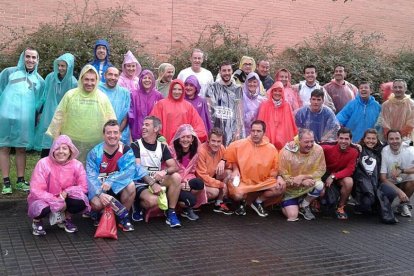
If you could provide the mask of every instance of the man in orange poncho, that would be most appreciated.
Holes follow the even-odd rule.
[[[160,118],[163,126],[161,133],[165,138],[167,143],[169,144],[174,136],[175,133],[180,125],[185,124],[190,124],[193,128],[201,142],[205,142],[207,139],[206,129],[203,121],[194,107],[184,99],[184,83],[177,79],[171,82],[168,97],[156,103],[150,115]]]
[[[277,80],[268,91],[268,100],[261,104],[257,118],[265,122],[267,126],[266,135],[270,140],[271,143],[280,151],[286,143],[292,140],[297,133],[297,129],[290,106],[285,99],[283,83]]]
[[[387,101],[383,103],[382,108],[380,115],[380,122],[384,132],[384,137],[386,137],[389,130],[394,129],[399,130],[404,141],[405,140],[412,139],[412,134],[414,127],[414,101],[407,95],[405,93],[407,90],[407,85],[405,81],[401,79],[394,80],[392,89],[393,93]]]
[[[236,141],[230,144],[226,151],[224,159],[231,165],[232,169],[231,177],[233,185],[228,185],[230,196],[236,201],[240,202],[240,207],[234,212],[238,215],[246,215],[245,202],[246,197],[250,194],[250,197],[256,197],[250,205],[253,210],[261,217],[265,217],[269,214],[264,210],[262,203],[266,200],[271,200],[283,195],[285,188],[285,183],[282,177],[278,175],[278,151],[269,141],[264,135],[266,131],[266,125],[263,121],[257,120],[251,124],[250,137]]]

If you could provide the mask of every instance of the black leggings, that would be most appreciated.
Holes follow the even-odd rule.
[[[86,208],[85,202],[83,200],[77,199],[73,199],[68,197],[65,199],[66,205],[66,211],[70,213],[70,214],[74,214],[78,213],[82,211]],[[40,219],[45,217],[48,216],[51,211],[50,207],[49,206],[45,208],[44,208],[39,216],[34,219]]]
[[[49,156],[50,149],[42,149],[41,153],[40,158],[43,158]]]
[[[198,178],[192,178],[188,183],[191,190],[187,191],[181,190],[180,193],[178,200],[179,202],[183,202],[186,206],[187,207],[193,207],[196,203],[197,198],[196,197],[191,191],[192,190],[199,191],[203,189],[204,188],[204,184],[202,180]]]

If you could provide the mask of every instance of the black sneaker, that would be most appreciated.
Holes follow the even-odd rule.
[[[261,203],[257,203],[255,200],[253,203],[251,203],[250,207],[261,217],[267,217],[268,215],[268,214],[264,209]]]
[[[195,214],[193,209],[191,208],[187,208],[183,210],[181,214],[182,217],[185,217],[192,221],[195,221],[199,219],[199,216]]]
[[[247,214],[246,209],[244,203],[241,203],[239,207],[238,206],[238,210],[237,208],[234,213],[239,216],[245,216]]]

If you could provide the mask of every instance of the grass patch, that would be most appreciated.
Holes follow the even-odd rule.
[[[28,196],[26,192],[16,190],[15,187],[16,182],[17,178],[15,160],[15,154],[11,152],[10,159],[10,179],[12,183],[12,185],[13,193],[9,195],[4,195],[0,194],[0,200],[5,199],[24,199]],[[28,152],[27,153],[26,168],[25,173],[25,177],[26,181],[29,181],[31,177],[33,169],[40,158],[40,152],[32,151]],[[0,183],[3,183],[2,179]],[[3,187],[2,185],[1,188]]]

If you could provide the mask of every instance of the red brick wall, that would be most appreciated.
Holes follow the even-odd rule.
[[[269,0],[265,1],[255,0],[248,1],[224,0],[217,1],[183,0],[143,1],[133,0],[116,1],[112,0],[89,1],[90,8],[98,4],[103,8],[118,5],[130,6],[140,15],[130,14],[127,19],[128,24],[120,26],[121,30],[130,31],[135,38],[145,45],[147,51],[161,58],[167,56],[171,48],[175,48],[195,41],[205,26],[220,22],[235,28],[239,26],[241,31],[249,33],[253,43],[257,42],[267,25],[272,34],[270,43],[275,44],[279,50],[287,46],[292,46],[306,37],[323,30],[327,25],[350,27],[370,32],[379,32],[384,34],[387,40],[381,45],[385,49],[395,49],[404,45],[409,46],[414,46],[414,0],[408,0],[350,0],[344,4],[342,0],[335,1],[327,0]],[[29,0],[0,0],[0,26],[35,28],[41,22],[57,20],[57,13],[64,14],[66,10],[73,8],[75,4],[82,8],[84,1]],[[0,40],[5,38],[6,32],[0,27]]]

